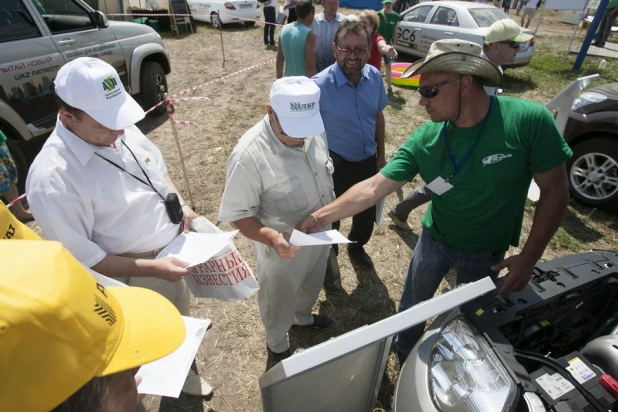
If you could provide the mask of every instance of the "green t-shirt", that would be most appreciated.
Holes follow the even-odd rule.
[[[397,22],[398,22],[400,17],[398,13],[392,12],[385,16],[382,11],[377,12],[380,21],[378,29],[378,33],[384,37],[386,43],[391,44],[393,39],[394,34]]]
[[[618,0],[610,0],[608,4],[607,9],[609,9],[613,8],[618,7]]]
[[[510,97],[493,97],[492,109],[481,137],[468,159],[455,176],[450,179],[453,188],[440,196],[432,193],[432,201],[421,222],[437,241],[457,252],[469,254],[498,252],[507,250],[509,245],[518,246],[527,194],[533,174],[546,172],[571,158],[572,152],[561,135],[550,112],[538,103]],[[401,147],[395,157],[380,171],[384,176],[394,181],[411,181],[417,173],[429,184],[439,176],[446,179],[453,173],[454,168],[446,151],[442,134],[444,122],[436,123],[429,121],[416,130]],[[483,121],[470,128],[452,128],[448,134],[449,147],[456,163],[461,162],[479,134]]]

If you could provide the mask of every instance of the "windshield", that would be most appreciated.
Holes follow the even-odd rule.
[[[496,8],[477,8],[473,9],[468,9],[471,15],[479,27],[488,27],[496,21],[498,20],[511,18],[507,14]]]

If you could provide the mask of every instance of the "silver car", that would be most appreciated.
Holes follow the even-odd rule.
[[[395,46],[398,52],[405,53],[420,57],[424,57],[428,52],[431,45],[435,40],[450,39],[458,39],[471,41],[482,45],[487,28],[493,23],[498,20],[510,18],[506,13],[491,5],[458,1],[437,1],[420,3],[408,9],[402,13],[397,29]],[[503,67],[520,67],[529,64],[533,55],[535,37],[527,42],[522,43],[513,63],[503,65]],[[530,29],[522,29],[524,33],[533,34]]]

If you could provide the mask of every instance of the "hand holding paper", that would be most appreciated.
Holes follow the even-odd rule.
[[[308,235],[297,230],[294,230],[290,239],[290,244],[297,246],[306,246],[325,245],[347,243],[354,243],[341,234],[338,230],[331,230],[323,232],[319,232]]]
[[[167,256],[172,256],[187,263],[186,267],[194,266],[207,261],[213,256],[222,250],[228,243],[239,231],[231,231],[233,232],[213,233],[197,233],[193,232],[187,233],[182,233],[157,255],[157,260]]]

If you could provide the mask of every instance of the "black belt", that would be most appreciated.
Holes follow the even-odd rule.
[[[375,159],[376,158],[376,154],[375,153],[367,158],[359,161],[350,161],[345,159],[334,152],[330,150],[329,149],[329,154],[335,163],[356,164],[361,164]]]

